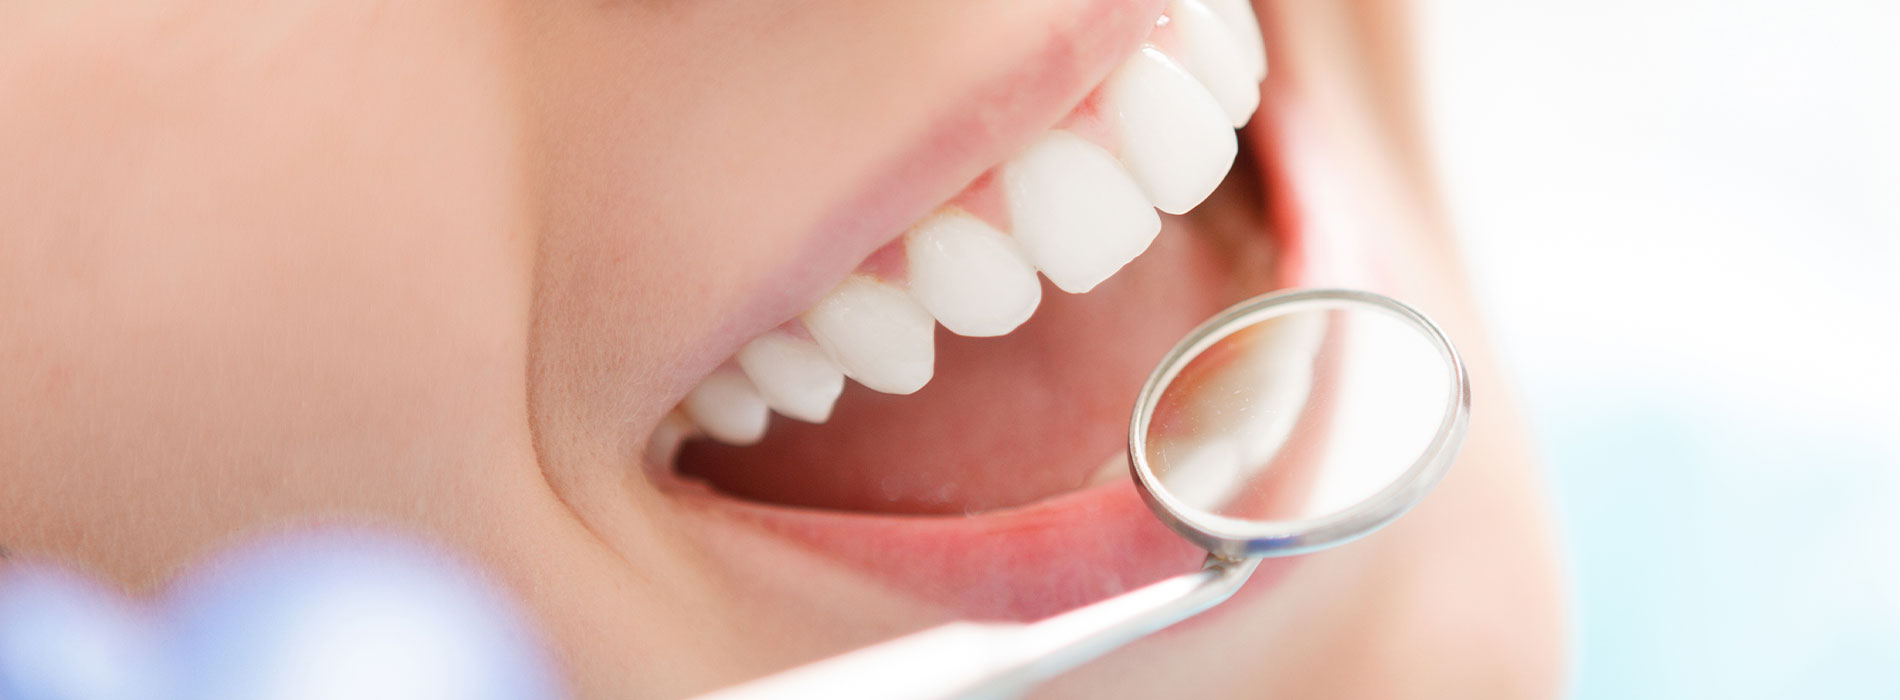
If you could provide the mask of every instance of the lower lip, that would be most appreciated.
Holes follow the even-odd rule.
[[[965,517],[923,517],[801,509],[739,500],[692,488],[673,491],[683,515],[735,522],[767,533],[878,580],[882,584],[964,619],[1035,620],[1198,568],[1205,554],[1160,523],[1147,509],[1130,480],[1119,480],[1017,508]],[[1280,122],[1285,115],[1264,104],[1249,135],[1260,140],[1268,192],[1280,254],[1279,278],[1292,288],[1363,283],[1366,266],[1360,242],[1338,235],[1312,236],[1302,213],[1303,197],[1290,175],[1288,125]],[[1249,597],[1268,594],[1298,560],[1278,559],[1265,562],[1241,593]],[[1305,168],[1317,165],[1309,159],[1299,158]]]

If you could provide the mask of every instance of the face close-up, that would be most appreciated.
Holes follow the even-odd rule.
[[[1544,495],[1517,410],[1485,342],[1420,132],[1408,7],[1393,1],[1098,0],[366,2],[35,4],[0,9],[0,398],[0,553],[80,570],[134,596],[156,596],[201,560],[254,537],[312,527],[365,527],[420,538],[471,562],[521,605],[570,693],[585,698],[685,698],[954,620],[1034,621],[1198,568],[1205,553],[1150,515],[1128,473],[1129,414],[1144,379],[1183,334],[1228,305],[1274,290],[1347,286],[1395,296],[1433,316],[1464,355],[1472,383],[1470,438],[1432,494],[1391,526],[1336,550],[1267,561],[1231,602],[1056,678],[1038,691],[1050,697],[1544,697],[1562,686],[1563,611]]]

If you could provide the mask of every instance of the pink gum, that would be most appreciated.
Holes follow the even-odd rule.
[[[938,208],[958,208],[1004,233],[1012,230],[1007,202],[1000,181],[1000,164],[985,171]],[[1120,154],[1120,145],[1112,115],[1104,110],[1101,86],[1098,86],[1051,128],[1070,132],[1102,147],[1111,153]],[[906,283],[908,276],[904,237],[900,235],[868,256],[855,271],[900,286]],[[1167,14],[1162,14],[1143,46],[1153,46],[1172,58],[1180,56],[1180,39]]]

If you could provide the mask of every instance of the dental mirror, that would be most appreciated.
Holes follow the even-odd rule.
[[[1385,296],[1349,290],[1308,290],[1255,298],[1226,310],[1192,332],[1165,357],[1140,393],[1131,422],[1129,452],[1132,473],[1147,504],[1172,529],[1216,556],[1228,559],[1298,554],[1335,546],[1369,533],[1403,513],[1425,495],[1448,468],[1466,430],[1469,397],[1465,373],[1455,349],[1432,322],[1417,311]]]
[[[1006,697],[1227,600],[1251,575],[1262,558],[1305,554],[1351,542],[1394,520],[1424,497],[1449,467],[1467,432],[1469,384],[1459,354],[1440,329],[1423,314],[1386,296],[1354,290],[1304,290],[1261,296],[1228,308],[1192,331],[1164,357],[1138,394],[1130,424],[1128,455],[1135,486],[1156,516],[1183,537],[1210,552],[1205,567],[1034,623],[957,621],[720,691],[712,698],[939,698]]]

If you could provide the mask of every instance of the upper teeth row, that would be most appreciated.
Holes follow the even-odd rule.
[[[750,444],[764,437],[770,410],[807,422],[826,421],[847,376],[880,393],[909,394],[925,386],[934,372],[934,325],[967,337],[1008,334],[1032,315],[1041,298],[1037,270],[1064,292],[1086,293],[1144,251],[1161,228],[1155,209],[1178,215],[1196,206],[1212,192],[1229,171],[1238,147],[1233,129],[1246,123],[1259,104],[1258,83],[1267,73],[1263,42],[1248,0],[1174,0],[1166,16],[1175,38],[1167,53],[1152,45],[1143,47],[1106,79],[1100,93],[1119,154],[1065,130],[1052,129],[1000,168],[999,178],[1011,230],[1007,233],[956,207],[945,205],[906,232],[907,281],[896,283],[860,272],[850,276],[800,317],[809,339],[783,329],[770,331],[747,344],[684,398],[681,412],[706,435],[731,444]]]

